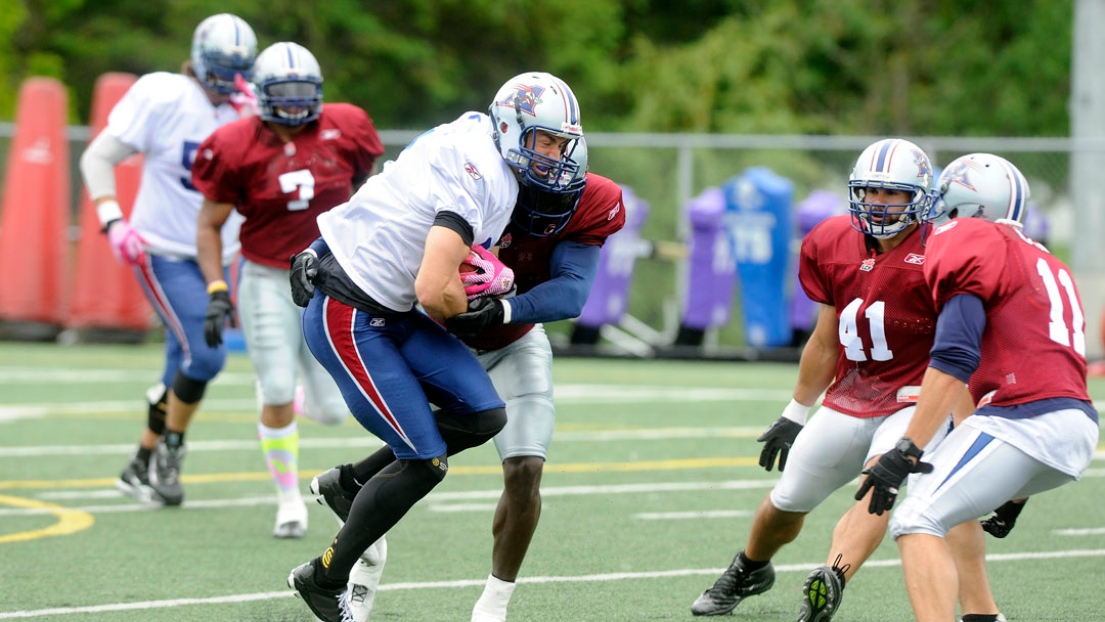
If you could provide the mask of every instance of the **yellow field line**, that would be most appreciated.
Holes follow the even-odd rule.
[[[55,536],[69,535],[89,528],[96,522],[92,515],[86,512],[62,507],[55,504],[4,495],[0,495],[0,504],[25,509],[44,509],[58,518],[58,523],[42,529],[20,532],[0,536],[0,544],[25,541]]]

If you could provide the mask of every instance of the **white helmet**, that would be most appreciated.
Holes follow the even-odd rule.
[[[588,155],[585,137],[578,140],[574,150],[568,159],[577,165],[576,171],[564,191],[551,192],[535,185],[521,185],[516,205],[512,214],[512,222],[533,237],[546,237],[560,232],[567,226],[577,208],[586,185],[586,176],[588,165]]]
[[[949,164],[942,173],[934,193],[933,206],[925,220],[938,221],[948,218],[965,217],[981,218],[989,221],[1022,226],[1027,213],[1030,196],[1029,186],[1024,176],[1013,164],[1001,157],[987,153],[975,153],[960,157]]]
[[[222,13],[206,18],[196,29],[193,36],[191,51],[192,72],[205,87],[220,94],[229,95],[236,91],[235,76],[240,73],[245,79],[249,79],[252,67],[257,55],[257,41],[254,32],[246,22],[237,16],[227,13]]]
[[[263,120],[293,126],[304,124],[317,119],[323,108],[322,86],[323,80],[319,64],[314,56],[303,46],[290,42],[281,42],[269,46],[258,57],[253,70],[253,82],[256,87],[260,115]]]
[[[489,108],[489,114],[494,126],[494,137],[503,157],[509,165],[517,170],[522,184],[533,184],[549,192],[571,192],[569,187],[577,172],[578,165],[570,158],[578,140],[583,134],[577,101],[568,84],[545,72],[530,72],[518,75],[505,83],[496,94]],[[539,129],[567,139],[560,160],[547,157],[530,148],[533,135]]]
[[[849,201],[853,227],[876,238],[891,238],[915,223],[919,222],[931,199],[930,194],[933,181],[932,167],[928,156],[915,143],[902,139],[883,139],[867,147],[857,161],[849,180]],[[911,198],[908,203],[887,205],[865,202],[867,188],[877,188],[910,192]]]

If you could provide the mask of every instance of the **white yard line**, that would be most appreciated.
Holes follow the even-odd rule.
[[[295,595],[291,589],[282,591],[243,594],[206,598],[192,598],[97,605],[91,606],[4,612],[0,612],[0,619],[22,619],[48,616],[90,614],[112,612],[172,608],[193,605],[212,605],[240,603],[289,597]],[[681,569],[641,572],[628,572],[567,576],[521,577],[517,582],[529,584],[592,583],[631,580],[641,580],[691,576],[714,576],[722,572],[723,568]],[[995,562],[1092,557],[1105,557],[1105,550],[1095,550],[1091,549],[1029,553],[1015,553],[987,555],[988,562]],[[479,587],[486,583],[485,577],[481,579],[425,582],[384,583],[379,586],[380,591]],[[818,561],[808,563],[776,566],[776,573],[807,572],[823,563]],[[892,568],[900,566],[900,560],[873,560],[865,563],[864,568]]]

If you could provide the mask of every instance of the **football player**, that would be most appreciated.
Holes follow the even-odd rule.
[[[389,530],[448,473],[448,456],[488,441],[506,425],[505,406],[475,355],[440,324],[468,309],[468,298],[458,270],[475,244],[489,248],[501,239],[522,187],[533,185],[555,192],[568,192],[580,168],[571,158],[582,133],[576,97],[565,83],[548,73],[532,72],[513,77],[495,95],[488,114],[469,112],[418,137],[378,175],[373,177],[346,203],[318,217],[321,238],[294,258],[291,279],[293,295],[307,305],[303,320],[307,344],[337,382],[356,420],[388,444],[393,458],[383,467],[337,469],[337,485],[352,497],[334,497],[331,506],[346,522],[324,554],[294,569],[288,581],[318,617],[333,622],[351,618],[352,590],[347,590],[350,569],[366,549]]]
[[[262,450],[277,489],[279,501],[273,535],[278,538],[303,538],[307,528],[307,511],[298,486],[298,429],[292,404],[298,380],[304,387],[303,415],[325,425],[340,425],[349,411],[335,382],[309,351],[303,337],[301,309],[291,300],[288,259],[318,238],[317,216],[348,200],[354,190],[375,171],[375,162],[384,150],[372,121],[363,109],[346,103],[323,104],[323,79],[319,64],[309,50],[293,42],[271,44],[257,57],[252,79],[258,103],[258,115],[221,127],[202,143],[192,174],[193,183],[204,195],[197,233],[198,261],[206,279],[209,299],[205,337],[213,348],[221,343],[224,324],[235,312],[220,265],[221,231],[236,210],[243,218],[237,309],[249,355],[258,378],[261,406],[258,430]]]
[[[922,272],[925,260],[920,217],[931,201],[932,167],[926,154],[914,144],[903,139],[885,139],[868,146],[859,157],[849,179],[850,213],[822,220],[802,241],[799,269],[800,282],[809,297],[820,305],[814,331],[802,353],[794,396],[781,415],[759,438],[764,444],[759,464],[770,471],[777,461],[782,476],[756,512],[746,544],[723,574],[691,605],[694,616],[728,614],[745,598],[769,590],[776,580],[771,558],[799,534],[807,514],[891,448],[910,420],[934,335],[936,314]],[[857,502],[845,513],[834,529],[826,564],[812,571],[804,582],[798,622],[828,622],[839,609],[845,584],[883,540],[889,518],[869,515],[863,502]],[[964,387],[960,387],[958,410],[971,408]],[[808,412],[824,391],[823,405],[807,423]],[[930,440],[933,445],[940,440],[938,432]]]
[[[184,435],[209,383],[225,366],[226,347],[210,347],[203,338],[207,299],[204,278],[196,261],[196,218],[203,198],[192,184],[190,170],[201,142],[216,128],[240,117],[235,81],[238,76],[249,77],[257,52],[256,36],[248,24],[239,17],[223,13],[206,18],[194,31],[190,59],[184,63],[181,73],[156,72],[140,77],[111,111],[106,128],[90,144],[80,159],[82,176],[117,260],[132,267],[148,299],[166,327],[166,360],[160,383],[148,391],[149,410],[147,424],[136,452],[116,482],[118,488],[143,500],[155,499],[171,506],[182,504],[184,494],[179,477],[185,452]],[[116,198],[114,166],[136,152],[145,156],[140,188],[129,221],[124,217]],[[214,258],[215,270],[222,274],[238,251],[238,219],[234,217],[222,231],[221,255]]]
[[[931,361],[926,371],[915,416],[894,447],[871,468],[859,491],[870,496],[869,511],[879,515],[889,510],[904,479],[914,472],[905,500],[892,519],[891,532],[901,551],[905,583],[918,622],[954,619],[958,580],[947,533],[955,525],[969,524],[1010,499],[1024,498],[1077,480],[1090,463],[1099,438],[1098,414],[1087,394],[1084,319],[1080,298],[1069,268],[1020,231],[1029,192],[1023,177],[1010,162],[991,154],[971,154],[947,167],[936,194],[937,202],[927,219],[938,220],[944,211],[959,206],[958,217],[935,229],[928,241],[924,274],[939,312]],[[966,382],[977,408],[922,463],[920,447],[939,432],[949,399]],[[1010,200],[989,207],[976,198],[987,188],[1003,187]]]

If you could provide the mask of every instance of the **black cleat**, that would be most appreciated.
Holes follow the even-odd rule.
[[[150,484],[149,475],[149,465],[133,457],[115,482],[115,487],[122,493],[135,497],[140,503],[147,504],[154,500],[156,495]]]
[[[798,622],[830,622],[840,605],[845,582],[844,572],[848,566],[838,567],[835,563],[832,567],[826,566],[821,566],[813,570],[808,576],[803,586],[803,599],[798,618]],[[842,559],[838,556],[837,563]]]
[[[184,493],[180,480],[180,472],[182,461],[186,454],[186,448],[183,444],[175,448],[169,448],[164,439],[160,439],[154,454],[154,462],[150,484],[157,496],[168,506],[180,506],[183,500]]]
[[[754,571],[747,571],[741,561],[739,552],[731,564],[709,589],[696,599],[691,608],[692,614],[696,616],[706,616],[723,615],[732,612],[745,597],[765,592],[773,586],[775,579],[775,570],[770,562],[764,567]]]
[[[349,592],[346,586],[335,589],[330,589],[319,586],[315,580],[315,560],[311,560],[293,569],[287,579],[288,586],[296,590],[296,595],[304,601],[315,616],[324,622],[355,622],[349,603]]]
[[[314,477],[309,486],[310,493],[316,496],[317,502],[330,508],[337,517],[343,524],[347,521],[355,495],[351,494],[342,487],[340,481],[341,471],[340,467],[334,467]]]

